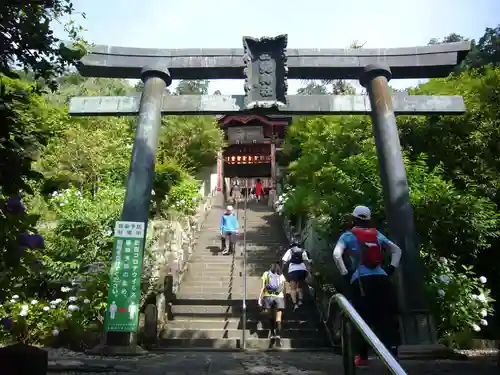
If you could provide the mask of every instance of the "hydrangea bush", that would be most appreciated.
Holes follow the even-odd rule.
[[[439,336],[448,346],[467,346],[474,332],[480,332],[482,328],[488,325],[488,318],[493,311],[492,304],[493,300],[490,296],[490,291],[487,285],[487,279],[483,276],[477,276],[474,272],[472,266],[459,266],[456,261],[442,257],[438,259],[433,258],[429,253],[422,252],[427,272],[426,283]]]
[[[28,298],[24,296],[15,294],[8,298],[0,304],[0,342],[8,343],[11,342],[21,342],[29,344],[43,344],[50,340],[51,337],[56,337],[64,330],[70,329],[72,326],[89,325],[89,317],[95,316],[94,310],[98,307],[101,311],[104,306],[97,306],[88,298],[75,295],[68,295],[77,291],[73,288],[67,287],[62,287],[61,292],[66,294],[65,298],[46,299]]]
[[[198,206],[198,202],[201,197],[199,192],[200,184],[198,180],[192,179],[184,179],[177,184],[172,187],[167,197],[168,202],[170,207],[176,211],[181,213],[185,215],[191,215],[195,214]]]

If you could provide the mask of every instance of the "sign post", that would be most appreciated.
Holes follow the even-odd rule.
[[[115,234],[114,247],[110,277],[108,294],[107,307],[105,318],[105,332],[136,332],[138,324],[140,295],[141,274],[143,259],[143,251],[145,231],[145,224],[142,222],[137,222],[117,221],[115,228]]]

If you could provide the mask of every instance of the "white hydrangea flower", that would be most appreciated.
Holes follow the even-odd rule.
[[[484,326],[488,326],[488,322],[484,319],[481,319],[480,322],[481,325]]]
[[[440,281],[445,284],[449,284],[451,280],[451,278],[447,275],[441,275],[439,278]]]
[[[487,317],[488,313],[486,309],[482,309],[480,313],[483,318],[486,317]]]
[[[88,299],[84,299],[83,302],[85,304],[89,304],[90,302],[90,300]]]
[[[50,309],[50,307],[48,306],[44,306],[43,309],[43,311],[49,311]]]
[[[479,279],[479,280],[482,284],[486,284],[487,282],[487,278],[485,276],[481,276]]]
[[[24,316],[23,317],[28,315],[28,310],[24,310],[24,309],[20,311],[19,314],[20,316]]]
[[[443,297],[445,295],[445,291],[441,289],[440,288],[437,292],[440,297]]]
[[[75,305],[69,305],[68,308],[68,310],[72,311],[76,311],[79,310],[79,307]]]
[[[32,306],[33,305],[34,305],[38,304],[38,300],[34,299],[31,301]]]
[[[19,295],[15,294],[17,295],[13,295],[12,298],[14,300],[15,300],[19,299]]]
[[[67,292],[71,291],[71,288],[67,287],[63,287],[65,286],[61,287],[61,292]]]
[[[471,294],[471,299],[474,300],[478,300],[479,296],[474,294],[472,296]]]
[[[472,326],[471,326],[473,330],[477,332],[481,331],[481,327],[476,324],[472,324]]]
[[[59,330],[56,328],[55,327],[52,331],[52,335],[54,336],[58,336],[59,334]]]
[[[28,310],[29,308],[30,307],[26,304],[22,305],[21,309],[24,310]]]
[[[72,316],[71,312],[70,314],[69,312],[66,316],[67,318],[71,318]]]
[[[486,303],[487,301],[486,297],[485,295],[481,293],[478,297],[478,300],[483,303]]]
[[[75,302],[77,299],[77,297],[73,296],[71,296],[67,299],[71,302]]]

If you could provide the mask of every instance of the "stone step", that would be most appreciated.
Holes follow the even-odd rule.
[[[171,309],[171,313],[174,317],[185,318],[199,318],[210,317],[221,318],[240,317],[242,314],[242,303],[241,299],[237,300],[227,301],[228,302],[235,302],[234,303],[222,305],[223,304],[215,305],[172,305]],[[303,305],[298,312],[293,312],[291,304],[287,304],[283,315],[285,319],[292,319],[305,318],[318,319],[316,307],[314,306]],[[256,301],[249,300],[247,303],[247,315],[261,319],[263,316],[261,310]]]
[[[189,260],[190,263],[197,263],[226,264],[230,264],[234,261],[233,257],[229,256],[215,255],[202,254],[198,254],[194,253]]]
[[[239,283],[229,284],[222,286],[215,284],[204,284],[203,287],[198,284],[192,284],[188,283],[181,285],[179,290],[177,294],[190,294],[213,293],[218,292],[222,293],[229,292],[236,292],[240,291],[242,294],[244,290],[244,284],[237,282]],[[247,297],[251,298],[255,298],[260,292],[261,288],[260,284],[246,284]],[[253,295],[250,293],[256,293]]]
[[[215,293],[224,292],[228,291],[232,289],[234,291],[239,290],[243,291],[244,285],[241,280],[237,280],[237,281],[230,284],[228,283],[208,283],[208,282],[197,284],[198,285],[188,283],[184,284],[181,284],[179,292],[184,294]],[[260,282],[247,282],[246,287],[247,291],[250,290],[255,290],[260,291],[262,286]]]
[[[198,329],[170,328],[169,326],[168,330],[161,338],[166,339],[170,338],[181,339],[196,339],[200,338],[217,339],[237,339],[242,337],[243,333],[243,329]],[[284,327],[281,334],[282,338],[298,339],[299,338],[315,338],[324,334],[318,330],[320,329],[293,329]],[[271,330],[269,329],[246,329],[245,334],[247,338],[252,338],[269,339]]]
[[[168,321],[168,328],[190,330],[231,330],[242,329],[242,319],[239,317],[230,317],[225,319],[215,318],[204,318],[206,319],[194,318],[191,319],[187,318],[174,317],[174,320]],[[323,327],[322,323],[312,320],[302,320],[291,317],[291,318],[283,320],[283,327],[286,329],[301,330],[313,330],[322,329]],[[270,323],[268,320],[252,319],[247,319],[246,328],[252,330],[259,330],[270,329]]]
[[[276,340],[264,339],[246,339],[246,349],[264,350],[274,348],[285,349],[283,350],[299,348],[303,349],[305,348],[309,349],[326,348],[330,346],[328,342],[325,338],[300,338],[294,339],[286,338],[282,338],[278,344],[274,342]],[[159,346],[167,348],[189,348],[220,349],[233,350],[242,348],[241,339],[212,339],[208,338],[182,339],[170,338],[159,340]]]
[[[239,277],[239,271],[233,269],[221,270],[201,270],[194,267],[188,267],[188,273],[191,273],[184,280],[198,280],[201,284],[205,280],[217,279],[222,280],[230,279],[234,277]]]
[[[222,263],[214,263],[200,262],[196,262],[198,263],[193,263],[189,265],[189,268],[192,269],[204,271],[205,270],[215,271],[224,270],[228,270],[233,266],[232,262]]]
[[[180,298],[187,299],[193,299],[220,300],[243,299],[243,291],[233,292],[225,292],[221,291],[218,293],[191,293],[187,294],[180,290],[179,289],[179,293],[176,295]]]

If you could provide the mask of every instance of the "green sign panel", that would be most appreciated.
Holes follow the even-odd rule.
[[[114,249],[110,274],[107,308],[105,319],[105,330],[117,332],[135,332],[138,326],[139,314],[139,306],[141,290],[140,288],[145,228],[145,223],[141,222],[133,222],[117,221],[115,228],[115,232]]]

